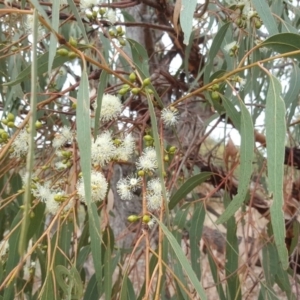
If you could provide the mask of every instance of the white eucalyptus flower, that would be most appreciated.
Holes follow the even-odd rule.
[[[176,125],[176,124],[178,121],[178,112],[177,110],[173,110],[166,108],[164,108],[161,113],[161,115],[164,125],[169,127],[172,126]]]
[[[52,142],[52,146],[57,149],[61,147],[67,143],[68,142],[72,142],[73,137],[73,133],[69,127],[68,126],[64,126],[61,128],[61,132],[56,134]]]
[[[122,105],[121,100],[116,96],[108,94],[104,94],[102,100],[101,111],[100,116],[100,120],[105,122],[108,121],[115,119],[119,116],[122,111],[123,106]],[[95,103],[94,106],[95,109],[97,107],[97,103]]]
[[[92,171],[91,176],[91,198],[92,202],[100,201],[104,199],[106,195],[108,187],[108,184],[104,176],[101,172]],[[79,196],[80,201],[85,202],[86,202],[85,195],[84,183],[83,178],[80,178],[77,183],[77,192]]]
[[[109,21],[111,24],[115,24],[117,21],[116,14],[114,10],[113,9],[109,9],[106,16]]]
[[[106,131],[101,134],[97,137],[95,141],[92,145],[91,152],[91,159],[93,164],[102,166],[102,167],[106,164],[114,157],[116,152],[116,148],[113,142],[110,132]]]
[[[117,191],[122,200],[131,200],[133,196],[132,192],[131,187],[127,179],[125,178],[123,178],[119,180],[117,184]]]
[[[97,5],[98,4],[98,0],[81,0],[80,3],[80,8],[84,10],[84,9],[88,9],[93,7]]]
[[[12,144],[13,151],[10,156],[20,158],[28,153],[29,146],[30,134],[25,130],[27,129],[22,129],[19,133],[15,139]]]

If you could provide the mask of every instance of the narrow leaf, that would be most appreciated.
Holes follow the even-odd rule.
[[[219,51],[228,29],[230,24],[232,24],[229,22],[227,23],[225,23],[219,30],[213,40],[208,56],[208,61],[206,64],[204,74],[204,84],[210,83],[209,82],[210,76],[215,58],[218,52]]]
[[[48,73],[49,77],[52,69],[52,67],[53,61],[56,53],[57,45],[57,41],[56,37],[54,33],[51,33],[50,40],[49,50],[48,69]],[[59,27],[59,15],[60,5],[60,1],[53,1],[52,10],[52,22],[51,26],[53,30],[53,31],[57,32]]]
[[[78,97],[76,114],[76,118],[78,142],[80,153],[80,163],[84,181],[85,193],[85,197],[88,209],[89,219],[89,227],[90,233],[92,254],[98,283],[102,282],[102,271],[101,260],[99,260],[99,255],[101,240],[101,235],[99,231],[100,227],[100,222],[95,203],[91,203],[91,145],[90,122],[90,110],[89,87],[88,77],[86,71],[83,70],[80,84],[78,92]]]
[[[288,254],[285,243],[285,227],[284,214],[282,209],[283,203],[284,164],[285,146],[285,135],[286,131],[285,114],[286,111],[284,102],[280,95],[281,95],[281,84],[275,77],[271,76],[266,102],[266,131],[267,151],[268,173],[269,194],[273,196],[273,203],[270,210],[271,216],[271,221],[273,229],[276,247],[277,247],[279,258],[285,271],[288,267]]]
[[[159,225],[162,229],[170,244],[183,269],[186,273],[196,291],[202,300],[206,300],[207,298],[205,292],[191,266],[189,261],[188,260],[181,247],[178,243],[173,235],[167,228],[167,227],[156,218],[154,217]]]
[[[183,43],[187,45],[188,45],[190,38],[191,33],[192,31],[194,15],[195,7],[196,9],[197,0],[181,0],[182,6],[181,4],[180,18],[180,22],[182,30],[184,33],[184,39]]]
[[[250,180],[252,172],[252,163],[254,156],[254,130],[252,121],[251,116],[244,103],[240,102],[241,112],[241,127],[240,131],[241,137],[240,160],[239,180],[238,191],[237,195],[233,199],[224,212],[217,221],[217,224],[223,223],[229,219],[239,208],[245,200],[248,193],[248,187]]]
[[[202,183],[206,181],[212,174],[209,172],[205,172],[198,174],[188,179],[179,189],[171,198],[169,204],[169,209],[172,210],[180,200],[181,200],[190,192],[197,186]]]

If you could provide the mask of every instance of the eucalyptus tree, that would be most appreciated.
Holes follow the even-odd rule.
[[[126,1],[68,0],[60,1],[0,1],[0,96],[1,108],[0,143],[1,176],[0,237],[1,241],[0,290],[2,299],[206,299],[213,298],[230,299],[280,297],[298,299],[299,174],[300,154],[297,145],[299,133],[298,109],[300,44],[299,31],[299,1],[238,1],[154,0]]]

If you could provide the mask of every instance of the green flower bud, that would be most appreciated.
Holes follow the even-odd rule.
[[[72,102],[72,106],[71,104],[72,109],[76,109],[77,105],[76,103]]]
[[[146,173],[142,170],[139,170],[137,174],[139,177],[143,177],[145,174]]]
[[[121,46],[125,46],[126,44],[126,40],[124,38],[120,37],[119,36],[118,40]]]
[[[111,28],[110,30],[109,28],[109,34],[111,37],[115,37],[116,35],[116,34],[115,30]]]
[[[77,47],[78,43],[76,39],[72,37],[70,37],[69,42],[73,47]]]
[[[123,33],[123,28],[120,26],[119,25],[116,29],[116,30],[119,35]]]
[[[68,56],[69,52],[67,49],[63,48],[59,49],[55,52],[59,55],[62,56]]]
[[[153,137],[149,135],[146,135],[142,138],[146,141],[153,141]]]
[[[54,200],[57,202],[61,202],[65,201],[65,197],[61,195],[57,194],[58,195],[54,195]]]
[[[119,94],[123,96],[128,92],[128,89],[127,88],[123,88],[119,90],[118,93]]]
[[[146,88],[145,91],[150,94],[153,94],[153,90],[150,88]]]
[[[213,91],[218,91],[219,89],[219,84],[215,84],[211,87]]]
[[[142,219],[144,223],[146,223],[147,224],[151,219],[149,215],[144,215]]]
[[[4,132],[1,133],[1,138],[3,141],[7,141],[8,137],[9,137],[8,133],[4,131]]]
[[[31,219],[35,217],[35,213],[33,212],[34,211],[30,212],[30,217]]]
[[[145,143],[146,147],[150,147],[153,146],[153,141],[146,141]]]
[[[164,157],[164,161],[167,162],[169,162],[169,155],[167,153]]]
[[[8,121],[7,119],[2,119],[1,122],[5,125],[7,125]]]
[[[72,60],[78,57],[78,56],[75,52],[71,51],[68,53],[68,57]]]
[[[129,79],[131,82],[135,82],[137,77],[136,78],[136,74],[134,72],[129,75]]]
[[[14,114],[10,113],[8,113],[7,116],[7,120],[13,122],[14,122],[15,118]]]
[[[7,125],[9,128],[14,128],[15,126],[14,122],[8,122]]]
[[[177,150],[175,146],[171,146],[169,149],[169,152],[173,154],[174,154],[176,150]]]
[[[137,95],[140,93],[141,89],[139,88],[134,88],[132,89],[131,90],[132,94]]]
[[[98,12],[94,10],[93,9],[92,14],[93,19],[96,19],[98,14]]]
[[[36,121],[35,123],[35,127],[36,129],[40,129],[42,127],[42,123],[40,121]]]
[[[211,93],[211,98],[214,100],[219,100],[220,97],[218,92],[214,91]]]
[[[102,7],[99,9],[99,14],[102,16],[106,13],[106,9]]]
[[[151,84],[150,78],[147,78],[143,80],[143,86],[147,86]]]
[[[132,215],[128,216],[127,220],[130,222],[135,222],[139,220],[139,217],[135,215]]]
[[[255,25],[256,29],[260,29],[262,25],[262,22],[260,20],[256,20],[255,23]]]

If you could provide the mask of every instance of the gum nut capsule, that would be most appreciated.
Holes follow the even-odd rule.
[[[130,222],[134,222],[138,221],[139,217],[135,215],[131,215],[126,219]]]
[[[67,49],[63,48],[59,49],[55,52],[59,55],[62,56],[68,56],[69,52]]]
[[[149,215],[144,215],[142,220],[143,220],[144,223],[148,223],[151,219]]]

